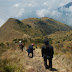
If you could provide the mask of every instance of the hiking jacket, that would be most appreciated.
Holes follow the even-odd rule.
[[[19,45],[20,48],[23,48],[24,46],[21,42]]]
[[[33,53],[33,46],[31,44],[27,50],[28,53]]]
[[[53,46],[48,45],[44,45],[41,50],[42,54],[42,57],[47,56],[45,57],[50,56],[48,57],[53,58],[54,50],[53,51]]]

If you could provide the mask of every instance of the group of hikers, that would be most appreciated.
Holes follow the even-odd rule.
[[[44,42],[44,44],[41,49],[42,56],[44,61],[44,65],[46,69],[52,70],[52,60],[54,52],[53,48],[54,47],[50,45],[49,42],[48,38],[45,38],[43,42]],[[34,43],[32,43],[28,48],[27,50],[28,54],[28,55],[30,58],[29,54],[31,53],[33,58],[33,53],[34,47],[33,49]],[[22,41],[19,41],[19,46],[22,51],[23,51],[23,50],[24,44],[23,46]],[[49,62],[49,67],[47,64],[47,59]]]

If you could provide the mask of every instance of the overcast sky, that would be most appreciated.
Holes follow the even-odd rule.
[[[69,8],[65,8],[64,5],[69,4],[67,3],[72,2],[72,0],[0,0],[0,26],[6,22],[8,18],[16,18],[20,20],[28,18],[37,17],[35,18],[46,17],[52,18],[63,23],[70,25],[72,25],[72,4]]]

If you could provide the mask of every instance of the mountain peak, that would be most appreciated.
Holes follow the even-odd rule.
[[[71,6],[72,6],[72,2],[70,2],[63,7],[68,8]]]
[[[20,20],[13,18],[9,18],[7,21],[17,22],[18,24],[18,22],[21,23]]]

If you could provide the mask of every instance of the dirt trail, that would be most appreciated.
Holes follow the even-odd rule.
[[[60,61],[57,59],[56,58],[54,55],[53,62],[53,69],[54,70],[50,71],[47,69],[45,69],[43,59],[41,56],[41,49],[35,49],[34,52],[34,57],[33,58],[29,58],[27,55],[27,53],[25,49],[24,50],[22,53],[19,49],[15,49],[17,50],[9,50],[2,55],[2,59],[3,58],[7,57],[8,59],[12,58],[16,58],[17,59],[19,64],[21,64],[24,70],[23,72],[71,72],[69,71],[68,71],[66,67],[64,67],[64,66],[61,61]]]
[[[40,49],[36,49],[34,52],[34,57],[32,58],[26,57],[26,61],[28,65],[27,69],[28,69],[29,72],[31,71],[32,72],[68,72],[68,71],[63,65],[61,62],[62,61],[56,60],[55,56],[53,59],[53,70],[51,71],[47,70],[49,69],[46,70],[44,66],[43,58],[41,56],[41,50]],[[26,54],[27,56],[27,53]]]

